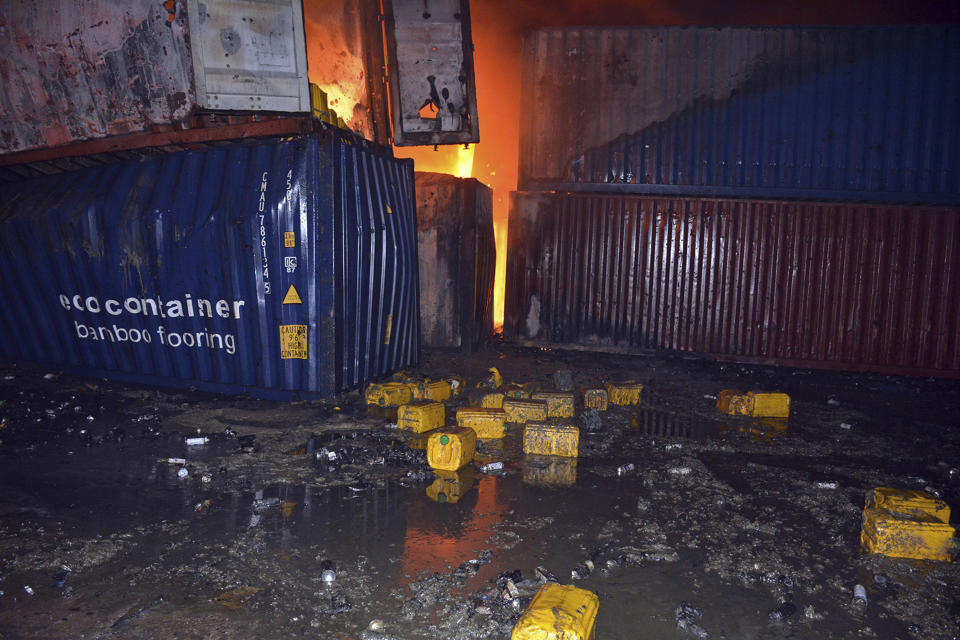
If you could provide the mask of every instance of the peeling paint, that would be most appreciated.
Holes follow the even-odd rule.
[[[186,39],[186,15],[182,11],[169,23],[167,9],[153,0],[133,0],[123,3],[95,1],[56,0],[48,3],[11,2],[0,5],[0,22],[9,34],[0,40],[0,82],[7,89],[0,98],[0,152],[12,152],[146,130],[155,125],[181,120],[191,114],[195,102],[191,54]]]

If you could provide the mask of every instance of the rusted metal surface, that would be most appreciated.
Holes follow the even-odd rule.
[[[960,205],[960,40],[960,25],[873,27],[617,27],[540,29],[528,33],[524,41],[519,190],[565,190],[683,196],[842,200]]]
[[[511,208],[504,332],[508,339],[622,352],[659,348],[695,352],[712,358],[771,364],[952,377],[960,377],[960,212],[957,208],[833,203],[622,196],[530,192],[516,194]]]
[[[468,0],[383,0],[390,83],[394,143],[401,146],[415,145],[459,144],[479,142],[472,35]]]
[[[470,353],[493,334],[493,286],[496,257],[492,221],[492,190],[475,179],[463,179],[440,173],[416,172],[415,177],[417,202],[418,246],[420,277],[421,344],[432,347],[457,348]]]
[[[193,16],[200,26],[191,38],[185,2],[82,0],[52,0],[38,3],[19,0],[0,3],[0,85],[0,155],[61,146],[83,141],[151,132],[158,127],[179,127],[200,110],[309,112],[300,2],[291,0],[281,4],[248,0],[228,3],[215,0],[199,3]],[[270,15],[287,17],[269,21]]]
[[[196,101],[185,14],[179,4],[173,21],[168,23],[168,12],[160,1],[136,0],[122,3],[95,1],[55,0],[48,2],[18,1],[0,3],[0,83],[5,88],[0,97],[0,151],[5,152],[59,145],[79,140],[143,131],[154,124],[180,120],[189,115]]]
[[[191,118],[186,124],[191,128],[171,128],[144,133],[108,137],[61,146],[0,155],[0,182],[13,182],[24,178],[47,175],[126,160],[143,159],[157,155],[249,138],[310,133],[327,128],[313,117],[255,116],[245,117],[234,116],[226,117]]]

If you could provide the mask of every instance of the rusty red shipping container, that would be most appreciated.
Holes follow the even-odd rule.
[[[620,352],[665,348],[698,353],[712,358],[757,363],[960,378],[960,320],[956,301],[960,298],[960,210],[954,207],[602,195],[523,191],[514,195],[510,218],[504,333],[508,339],[538,343],[577,345]]]

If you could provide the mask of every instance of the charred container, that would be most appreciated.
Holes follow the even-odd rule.
[[[182,126],[184,121],[201,110],[253,113],[308,113],[310,109],[303,13],[300,0],[260,1],[254,0],[157,2],[153,0],[129,0],[125,2],[52,0],[41,3],[7,2],[0,4],[0,76],[6,97],[0,101],[0,155],[94,139]]]
[[[416,225],[412,161],[398,159],[356,137],[307,123],[310,133],[233,142],[128,161],[120,154],[113,163],[0,185],[0,287],[5,298],[16,303],[0,319],[0,354],[4,359],[31,361],[73,372],[130,381],[264,396],[329,398],[376,377],[417,362],[419,342]]]
[[[424,346],[459,349],[465,352],[472,352],[493,333],[492,301],[496,256],[492,220],[492,190],[475,179],[464,179],[438,173],[416,172],[416,181],[420,283],[421,342]]]
[[[675,196],[960,204],[960,74],[954,72],[960,55],[960,27],[955,25],[917,26],[691,27],[610,27],[537,29],[528,33],[524,39],[519,185],[522,191],[561,190]]]

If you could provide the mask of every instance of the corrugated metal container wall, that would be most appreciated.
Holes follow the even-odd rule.
[[[358,140],[329,131],[292,137],[264,139],[111,164],[0,186],[0,288],[9,310],[0,316],[0,355],[123,380],[263,395],[330,397],[374,377],[417,362],[417,279],[412,164],[369,149]]]
[[[517,193],[511,209],[504,336],[539,343],[565,343],[621,352],[662,347],[695,352],[715,358],[770,364],[960,377],[960,212],[957,208],[572,194]]]
[[[492,219],[492,190],[475,179],[463,179],[440,173],[416,172],[416,184],[420,277],[421,342],[424,346],[461,349],[467,353],[473,350],[493,334],[493,286],[496,257]]]
[[[147,131],[180,123],[200,109],[289,112],[310,112],[301,0],[194,0],[163,2],[155,0],[45,0],[41,2],[14,0],[0,3],[0,154],[62,145],[93,139]]]
[[[960,205],[960,26],[946,26],[701,28],[689,27],[622,27],[541,29],[528,33],[524,42],[519,190],[560,190],[755,198],[847,200]]]

